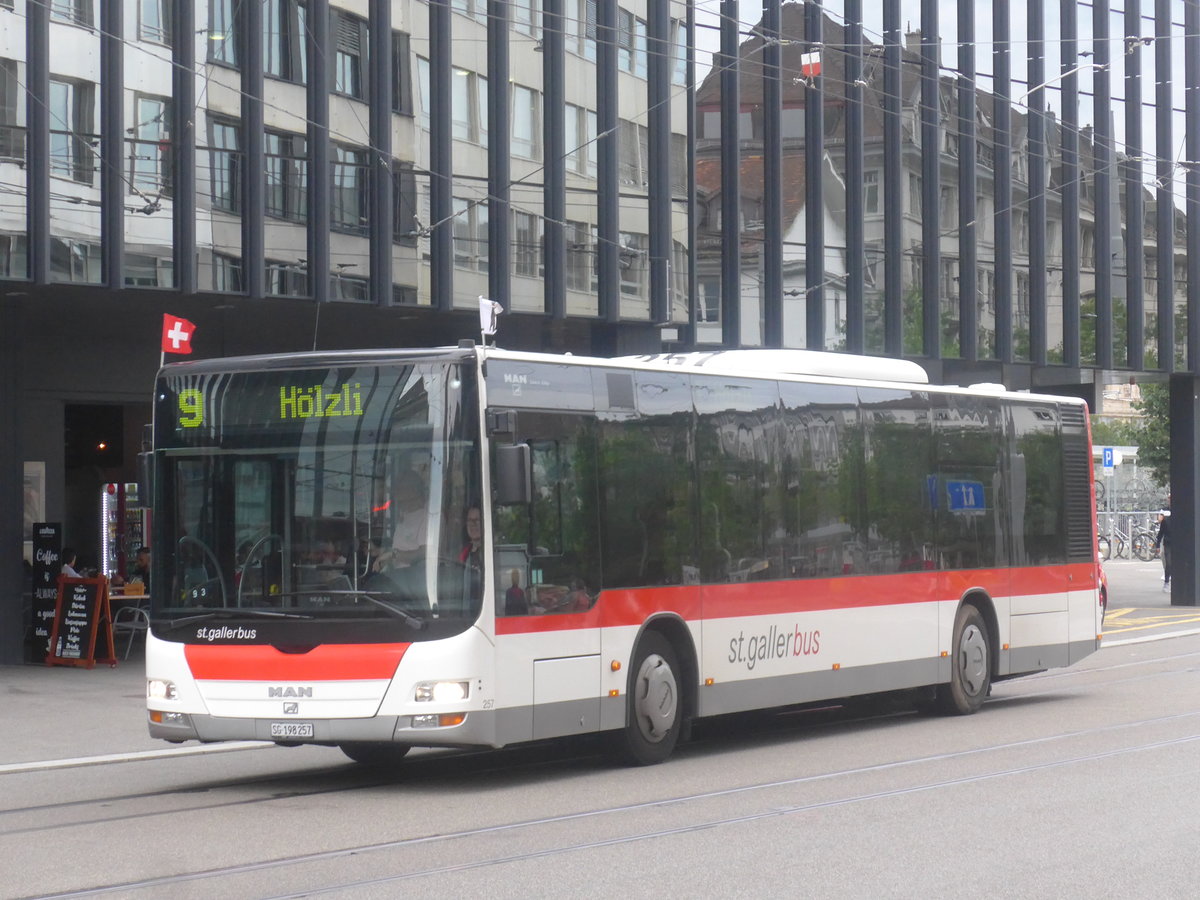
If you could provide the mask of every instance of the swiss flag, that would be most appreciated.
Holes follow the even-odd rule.
[[[807,78],[811,78],[821,74],[821,60],[819,50],[802,54],[801,59],[801,76]]]
[[[161,348],[164,353],[191,354],[192,350],[190,342],[196,326],[188,320],[175,316],[164,314],[163,319],[162,341]]]

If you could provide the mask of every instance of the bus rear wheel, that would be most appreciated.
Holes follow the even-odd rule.
[[[963,605],[956,614],[951,660],[951,679],[949,684],[939,686],[937,702],[939,708],[944,714],[965,715],[976,712],[981,706],[989,693],[991,680],[991,646],[983,616],[975,606]]]
[[[361,764],[380,767],[385,767],[398,764],[411,748],[405,744],[382,742],[353,742],[338,745],[342,752],[350,759]]]
[[[683,705],[677,674],[680,670],[677,656],[670,642],[658,632],[650,631],[643,636],[634,655],[627,698],[627,721],[625,727],[614,735],[612,749],[619,760],[631,765],[650,765],[665,761],[672,753],[678,741],[682,725]]]

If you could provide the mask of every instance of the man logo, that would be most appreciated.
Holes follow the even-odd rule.
[[[291,687],[293,686],[281,687],[272,686],[268,688],[268,698],[313,698],[313,687]]]
[[[291,702],[283,704],[283,713],[286,715],[295,715],[299,713],[298,703],[294,702]]]

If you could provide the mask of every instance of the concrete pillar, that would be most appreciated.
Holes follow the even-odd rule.
[[[1200,378],[1193,375],[1171,375],[1169,386],[1171,477],[1171,521],[1170,532],[1172,548],[1171,606],[1197,606],[1200,595],[1200,570],[1196,556],[1197,485],[1200,480],[1200,400]]]

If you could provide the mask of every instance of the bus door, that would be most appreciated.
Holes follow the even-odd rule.
[[[515,442],[529,445],[532,475],[532,503],[499,506],[493,511],[498,707],[530,710],[530,716],[512,716],[519,733],[503,735],[508,742],[597,730],[599,723],[601,679],[601,634],[595,609],[600,593],[594,427],[591,417],[576,414],[520,412],[515,415]]]
[[[1009,560],[1007,512],[1010,488],[1005,479],[1005,425],[999,401],[995,397],[934,395],[935,473],[930,486],[936,526],[936,544],[940,567],[945,573],[947,599],[961,599],[966,592],[981,589],[998,610],[1002,610],[1013,591]],[[943,646],[952,640],[953,615],[943,616]]]
[[[1009,626],[1010,632],[1008,661],[1013,672],[1037,670],[1068,664],[1070,577],[1067,565],[1067,536],[1064,512],[1065,480],[1063,448],[1057,404],[1052,402],[1012,404],[1009,408],[1010,419],[1008,457],[1012,485],[1010,505],[1013,587]]]

